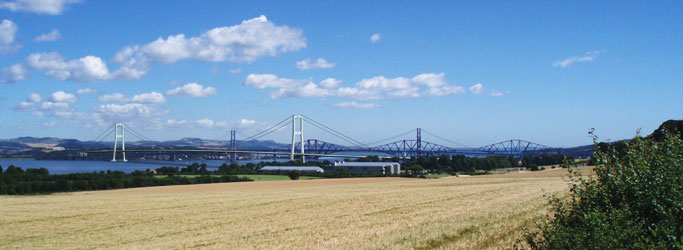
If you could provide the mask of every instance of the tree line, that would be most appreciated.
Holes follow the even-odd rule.
[[[171,175],[164,178],[159,178],[147,172],[141,171],[135,171],[131,173],[126,173],[119,171],[96,172],[90,173],[58,174],[50,174],[48,170],[44,168],[36,169],[31,168],[24,170],[18,167],[11,165],[4,171],[0,165],[0,194],[18,195],[29,194],[44,194],[58,192],[101,190],[155,186],[196,184],[228,182],[253,181],[251,179],[228,175],[215,176],[211,175],[202,175],[192,178],[185,177],[180,175]]]
[[[573,161],[573,157],[565,155],[557,154],[550,155],[546,153],[536,155],[531,155],[525,156],[519,159],[511,155],[507,157],[503,156],[473,157],[469,157],[462,155],[455,155],[425,156],[413,157],[403,160],[397,157],[386,159],[382,159],[377,156],[371,156],[357,159],[356,161],[367,161],[371,162],[388,161],[402,162],[402,164],[405,168],[417,165],[423,169],[433,172],[474,172],[478,170],[489,171],[496,169],[516,167],[527,167],[563,164],[566,160]]]

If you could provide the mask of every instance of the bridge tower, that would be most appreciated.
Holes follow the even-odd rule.
[[[303,116],[301,115],[292,115],[292,138],[291,149],[290,160],[294,160],[295,147],[296,143],[296,139],[297,135],[299,136],[300,144],[300,152],[302,155],[302,160],[305,164],[304,147],[303,126]],[[297,131],[296,127],[297,119],[299,122],[299,130]]]
[[[230,142],[230,150],[236,151],[236,132],[235,130],[231,130],[230,133],[231,137]],[[236,153],[233,152],[231,156],[231,161],[236,161]]]
[[[123,158],[122,162],[127,162],[125,155],[125,139],[124,135],[125,131],[125,127],[124,123],[116,123],[115,126],[115,131],[114,129],[115,135],[114,146],[112,162],[116,162],[116,151],[117,147],[118,139],[121,138],[121,147]]]
[[[422,149],[421,132],[421,128],[417,128],[416,146],[416,155],[419,157],[421,154]]]

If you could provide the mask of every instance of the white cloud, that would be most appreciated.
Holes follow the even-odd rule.
[[[376,43],[381,39],[381,35],[378,33],[376,33],[372,35],[371,34],[370,39],[372,43]]]
[[[196,121],[197,122],[195,123],[201,127],[208,128],[220,128],[227,127],[228,125],[228,123],[224,121],[214,121],[210,119],[203,119]]]
[[[242,118],[242,119],[239,120],[238,127],[243,128],[251,127],[257,124],[258,124],[258,122],[254,120],[250,120]]]
[[[151,92],[149,93],[145,93],[136,95],[131,98],[131,102],[140,103],[164,103],[166,100],[162,93],[155,92]]]
[[[124,122],[136,120],[148,121],[154,117],[160,117],[167,114],[169,112],[160,108],[153,104],[131,103],[125,104],[106,104],[93,108],[92,113],[89,118],[96,122],[112,123],[113,122]]]
[[[54,102],[61,103],[73,103],[77,101],[77,99],[75,95],[67,93],[63,91],[59,91],[52,93],[52,97],[50,100]]]
[[[587,62],[592,61],[600,54],[604,53],[606,51],[589,51],[591,52],[586,52],[584,56],[576,56],[567,58],[563,60],[557,61],[553,63],[553,67],[560,67],[564,68],[569,66],[574,63],[579,62]]]
[[[26,59],[26,65],[30,68],[36,70],[41,70],[46,71],[45,75],[52,78],[62,80],[69,80],[81,82],[91,82],[111,79],[106,65],[101,58],[93,56],[89,56],[69,61],[65,61],[61,55],[52,51],[51,53],[38,53],[29,55]]]
[[[21,47],[21,46],[14,43],[14,39],[15,39],[18,28],[16,24],[10,20],[4,19],[0,24],[0,55],[6,54],[14,52]]]
[[[240,68],[234,68],[230,70],[229,69],[229,73],[234,74],[238,74],[242,72],[243,70]]]
[[[49,121],[45,122],[41,125],[44,127],[51,128],[56,126],[56,122],[54,121]]]
[[[20,111],[27,111],[31,110],[35,107],[35,103],[30,102],[26,102],[22,101],[15,107],[15,110]]]
[[[1,82],[4,83],[15,83],[23,80],[27,78],[30,72],[29,71],[24,65],[20,64],[15,64],[11,66],[3,69],[0,73],[0,75],[2,78]]]
[[[328,78],[322,81],[321,80],[320,86],[324,88],[336,88],[340,86],[341,84],[341,80],[339,80],[332,78]]]
[[[34,37],[34,41],[39,42],[54,41],[58,40],[62,38],[62,36],[59,32],[58,29],[54,29],[49,33],[42,34],[35,38]]]
[[[218,62],[226,61],[235,62],[254,62],[258,57],[272,56],[291,51],[296,51],[306,47],[306,42],[301,30],[284,26],[277,26],[264,16],[246,20],[240,24],[215,28],[195,37],[187,37],[183,34],[169,36],[165,39],[161,37],[149,44],[128,46],[117,52],[112,61],[121,65],[119,69],[110,73],[107,66],[100,57],[90,55],[77,59],[67,61],[59,54],[55,52],[47,53],[36,53],[28,56],[24,64],[28,69],[45,71],[45,75],[54,79],[84,82],[90,82],[110,80],[124,80],[139,79],[148,73],[151,67],[149,63],[171,63],[184,59]],[[14,82],[24,78],[4,76],[3,82]],[[6,35],[8,41],[13,41],[15,29],[10,29],[12,36]],[[17,27],[12,22],[6,19],[7,26]],[[52,2],[69,2],[65,1],[52,0]],[[35,2],[26,0],[21,2]]]
[[[88,88],[77,89],[77,94],[97,94],[98,92],[96,90]]]
[[[496,91],[494,91],[490,93],[490,96],[498,97],[500,96],[504,96],[504,93]]]
[[[316,69],[320,69],[333,68],[335,67],[335,63],[328,62],[325,58],[319,58],[314,62],[313,63],[311,59],[307,59],[300,61],[296,62],[296,68],[301,70]]]
[[[35,93],[31,93],[27,99],[27,102],[32,103],[37,103],[42,101],[42,97],[39,94]]]
[[[393,78],[388,78],[380,76],[364,79],[356,83],[354,87],[340,87],[342,81],[332,78],[328,78],[317,84],[310,80],[305,80],[282,78],[272,74],[252,74],[248,75],[242,84],[260,89],[271,88],[277,89],[269,94],[274,99],[295,97],[300,98],[334,96],[359,100],[373,100],[385,98],[413,98],[429,96],[440,96],[457,94],[465,92],[463,87],[448,84],[444,78],[445,74],[426,73],[418,75],[412,78],[401,77]]]
[[[322,88],[310,80],[303,80],[283,78],[279,78],[278,76],[271,74],[249,74],[243,83],[245,85],[255,87],[260,89],[269,88],[277,88],[277,90],[271,92],[270,96],[274,99],[297,97],[303,98],[327,96],[332,94],[331,89]],[[331,78],[325,81],[335,81]]]
[[[128,100],[123,94],[119,93],[115,93],[113,94],[109,94],[98,97],[98,101],[103,102],[128,102]]]
[[[204,127],[209,127],[207,128],[213,127],[214,123],[214,121],[209,119],[203,119],[196,121],[197,124]]]
[[[14,1],[0,2],[0,9],[5,8],[10,10],[14,12],[16,11],[35,12],[33,13],[46,14],[57,15],[62,13],[68,4],[78,3],[83,2],[80,0],[16,0]]]
[[[216,89],[212,87],[203,87],[202,85],[195,83],[189,83],[171,90],[169,90],[165,93],[168,95],[180,96],[199,97],[205,97],[213,95],[217,93]]]
[[[470,86],[469,89],[470,93],[477,94],[477,95],[483,93],[483,85],[481,83],[477,83],[477,84]]]
[[[380,106],[378,104],[370,103],[360,103],[353,101],[350,102],[343,102],[335,104],[333,104],[334,107],[338,107],[347,108],[347,107],[359,109],[363,109],[376,108]]]
[[[192,59],[200,61],[221,62],[225,61],[234,62],[254,62],[258,57],[275,56],[281,53],[299,50],[306,47],[306,42],[301,30],[283,26],[278,26],[271,22],[264,16],[259,17],[244,21],[238,25],[218,27],[205,32],[197,37],[187,37],[183,34],[172,35],[165,38],[161,37],[149,44],[128,46],[119,51],[112,61],[123,64],[126,72],[131,71],[135,74],[128,73],[127,75],[144,75],[149,69],[149,62],[168,64],[184,59]]]
[[[166,121],[166,126],[173,127],[180,127],[184,126],[189,123],[185,120],[176,120],[170,119]]]
[[[413,98],[429,96],[441,96],[457,94],[464,92],[464,88],[460,86],[450,85],[445,79],[445,74],[441,73],[437,74],[433,73],[424,73],[411,78],[402,77],[392,78],[388,78],[381,76],[361,80],[356,83],[356,88],[346,88],[340,95],[359,100],[365,100],[380,99],[384,97],[395,98]]]

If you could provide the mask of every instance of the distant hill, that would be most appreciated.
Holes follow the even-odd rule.
[[[97,143],[86,141],[82,141],[75,139],[63,139],[51,137],[45,137],[41,138],[33,137],[20,137],[15,139],[0,140],[0,149],[24,150],[34,148],[43,148],[47,149],[62,148],[66,150],[85,150],[104,149],[113,147],[113,141],[105,141]],[[218,147],[225,148],[229,146],[229,141],[223,140],[210,140],[198,138],[183,138],[179,140],[161,141],[126,141],[126,147],[181,147],[204,148],[214,148]],[[241,149],[249,150],[262,149],[262,150],[286,147],[289,144],[282,144],[271,140],[255,141],[242,142],[237,145]]]

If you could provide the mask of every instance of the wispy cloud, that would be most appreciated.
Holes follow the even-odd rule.
[[[58,30],[59,29],[54,29],[49,33],[42,34],[35,38],[34,37],[34,41],[39,42],[55,41],[61,39],[62,37],[62,36]]]
[[[351,102],[344,102],[333,104],[332,106],[336,107],[347,108],[366,109],[375,108],[379,107],[379,105],[374,103],[360,103],[353,101],[349,101]]]
[[[567,58],[563,60],[557,61],[553,63],[553,67],[560,67],[564,68],[569,66],[572,64],[579,62],[586,62],[593,61],[598,55],[607,52],[603,50],[601,51],[590,51],[585,53],[585,55],[581,56],[575,56]]]
[[[0,9],[8,9],[14,12],[18,11],[31,12],[41,14],[59,15],[63,12],[68,4],[79,3],[83,0],[16,0],[14,1],[6,1],[0,2]]]

